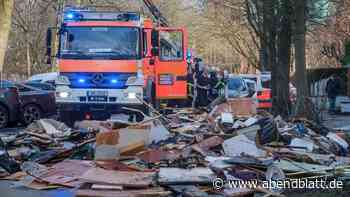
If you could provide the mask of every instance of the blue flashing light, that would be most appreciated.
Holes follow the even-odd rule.
[[[78,82],[81,83],[85,83],[85,79],[79,79]]]
[[[69,13],[66,15],[67,19],[73,19],[74,18],[74,14],[73,13]]]
[[[117,79],[113,79],[112,78],[111,83],[115,84],[119,81]]]

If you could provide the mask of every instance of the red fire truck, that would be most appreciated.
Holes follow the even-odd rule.
[[[71,123],[75,120],[88,119],[107,119],[111,114],[131,112],[122,107],[130,107],[136,109],[144,110],[143,100],[155,104],[162,100],[187,99],[186,81],[187,69],[186,57],[187,51],[187,34],[185,28],[177,28],[163,27],[156,25],[149,19],[143,18],[139,13],[100,11],[85,9],[68,8],[64,11],[62,23],[55,31],[59,40],[55,63],[59,71],[59,76],[56,81],[56,99],[59,113],[61,120],[67,123]],[[55,29],[49,29],[47,39],[47,55],[52,56],[51,38]]]

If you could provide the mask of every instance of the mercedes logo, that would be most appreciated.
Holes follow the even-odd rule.
[[[102,83],[104,77],[103,74],[95,74],[92,79],[92,82],[96,84],[98,84]]]

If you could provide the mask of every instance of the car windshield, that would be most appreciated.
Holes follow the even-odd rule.
[[[247,82],[247,84],[248,88],[255,91],[255,84],[250,82]]]
[[[256,83],[257,82],[257,78],[255,77],[243,77],[244,80],[251,80],[255,82]]]
[[[244,86],[243,81],[239,78],[231,78],[230,80],[229,78],[228,85],[228,89],[231,90],[237,90],[239,91],[244,90]]]
[[[133,27],[67,27],[61,31],[60,56],[64,59],[111,59],[136,59],[140,56],[139,35],[139,28]]]
[[[46,83],[41,83],[31,82],[29,83],[25,83],[25,85],[36,88],[42,90],[52,91],[56,89],[51,85]]]

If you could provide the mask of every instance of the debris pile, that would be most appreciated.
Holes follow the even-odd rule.
[[[254,187],[240,188],[233,188],[226,184],[219,185],[213,184],[213,180],[255,180],[259,182],[269,180],[284,180],[292,178],[312,179],[326,177],[342,177],[342,181],[350,177],[346,169],[350,166],[349,147],[349,137],[342,133],[333,132],[322,126],[306,120],[298,119],[286,121],[279,117],[274,117],[265,112],[258,113],[254,110],[234,110],[241,105],[235,104],[234,108],[217,105],[209,113],[190,109],[168,109],[165,114],[152,118],[148,117],[141,123],[130,123],[113,119],[106,121],[87,121],[79,122],[76,129],[70,129],[58,122],[51,120],[40,120],[14,136],[3,137],[1,161],[0,165],[3,169],[0,174],[11,180],[19,180],[21,184],[31,188],[44,189],[61,187],[76,188],[75,196],[223,196],[240,196],[257,192],[280,197],[284,191],[263,187],[259,184]],[[87,146],[92,148],[93,158]],[[230,106],[230,102],[223,105]]]

